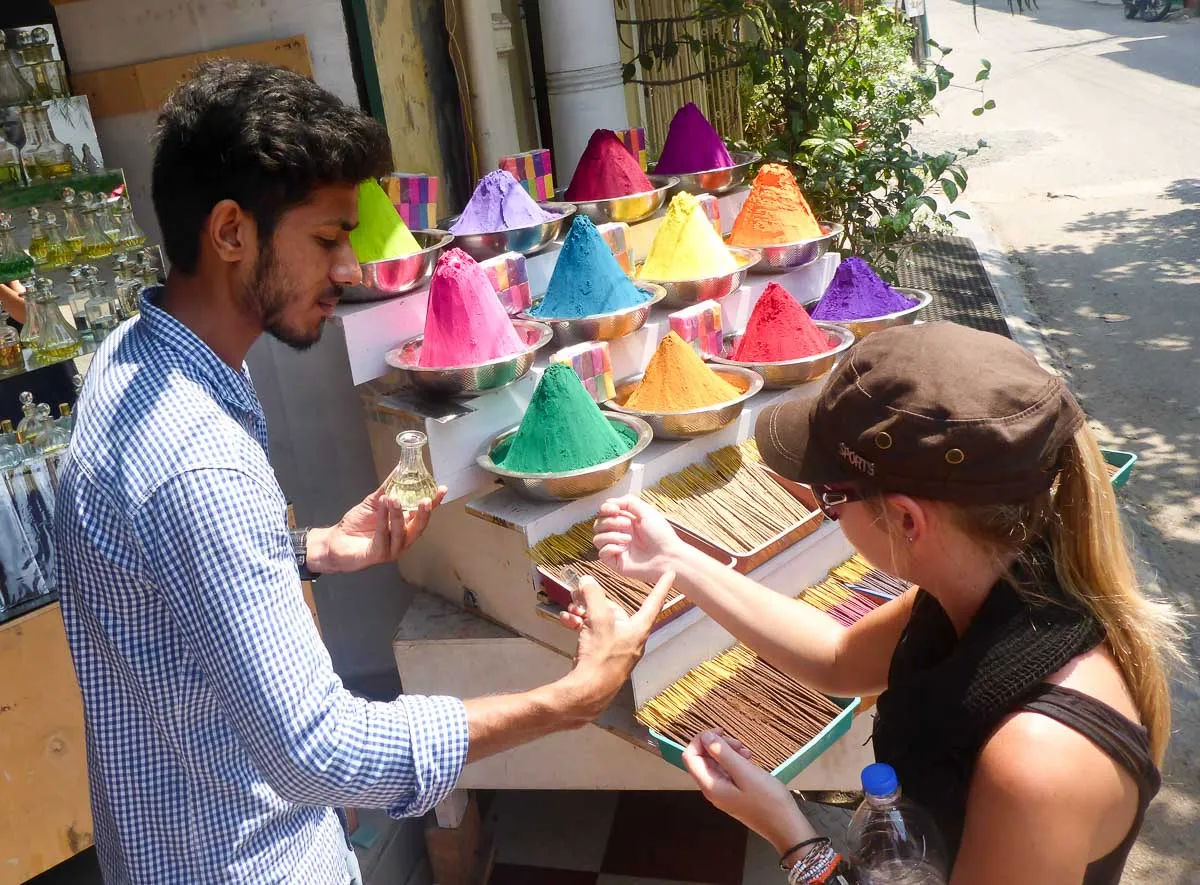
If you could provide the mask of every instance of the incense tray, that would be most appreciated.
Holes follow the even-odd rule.
[[[814,739],[801,747],[781,765],[769,773],[785,784],[790,782],[839,739],[848,732],[854,716],[861,703],[859,698],[842,699],[830,697],[832,701],[843,709]],[[683,760],[684,747],[651,728],[650,733],[658,747],[663,759],[676,767],[686,770]],[[751,718],[746,724],[748,729],[753,729],[755,725]]]

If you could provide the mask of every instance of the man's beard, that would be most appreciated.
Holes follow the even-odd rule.
[[[284,324],[284,315],[289,305],[288,294],[293,289],[275,260],[273,249],[269,244],[260,255],[255,270],[254,278],[244,298],[246,307],[257,316],[264,331],[282,343],[298,351],[308,350],[320,340],[324,324],[323,319],[313,332],[293,329]],[[331,287],[322,297],[341,298],[341,287]]]

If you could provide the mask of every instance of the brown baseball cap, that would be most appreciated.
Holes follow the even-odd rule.
[[[848,351],[816,397],[785,402],[766,409],[757,420],[755,436],[765,462],[785,477],[807,483],[842,484],[959,503],[1021,503],[1052,487],[1060,450],[1084,421],[1084,414],[1062,380],[1042,369],[1031,355],[1006,337],[944,322],[890,328],[870,335]]]

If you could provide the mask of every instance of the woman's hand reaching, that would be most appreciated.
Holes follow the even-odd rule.
[[[773,845],[781,856],[798,843],[816,836],[815,831],[801,812],[787,787],[750,761],[750,752],[738,741],[718,728],[703,732],[694,739],[684,751],[683,762],[705,797],[716,807],[756,832]]]
[[[677,557],[689,548],[682,542],[669,522],[659,511],[636,496],[626,496],[606,501],[602,506],[594,527],[594,543],[602,562],[626,576],[653,584],[668,572],[674,570]]]

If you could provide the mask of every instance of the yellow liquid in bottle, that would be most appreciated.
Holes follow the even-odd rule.
[[[23,182],[22,168],[18,163],[0,165],[0,187],[19,185]]]
[[[65,238],[65,242],[71,251],[73,256],[78,256],[82,254],[84,237],[80,236],[78,237],[71,237]]]
[[[45,348],[38,348],[35,353],[35,360],[39,363],[46,364],[63,361],[77,355],[81,351],[81,346],[78,340]]]
[[[34,260],[36,264],[40,265],[45,263],[49,249],[49,239],[44,235],[40,235],[33,238],[28,249],[29,254]]]
[[[70,247],[64,242],[52,245],[48,247],[47,253],[44,266],[47,270],[59,269],[70,266],[76,256]]]
[[[0,375],[9,374],[24,367],[22,351],[19,341],[15,341],[0,346]]]
[[[127,237],[118,241],[118,248],[125,251],[140,248],[146,243],[146,237],[143,235],[138,237]]]
[[[38,169],[41,177],[47,179],[61,178],[70,177],[73,173],[72,164],[68,161],[55,163],[45,164],[39,164]]]
[[[113,250],[113,244],[109,242],[99,243],[88,243],[85,241],[81,248],[82,254],[85,258],[96,259],[106,257],[112,254]]]
[[[438,489],[433,478],[426,473],[403,473],[398,475],[393,473],[389,481],[387,495],[399,501],[404,510],[416,510],[421,500],[426,499],[432,500]]]

